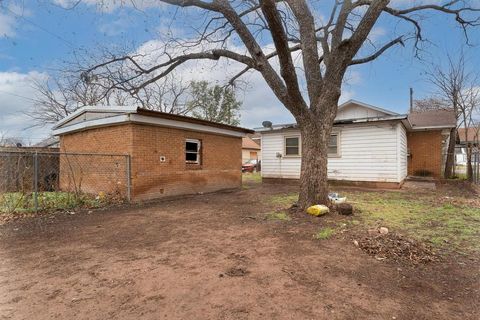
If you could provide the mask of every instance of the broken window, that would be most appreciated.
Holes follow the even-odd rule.
[[[185,144],[186,162],[188,163],[192,163],[199,164],[200,162],[200,156],[201,144],[200,140],[192,139],[187,139]]]

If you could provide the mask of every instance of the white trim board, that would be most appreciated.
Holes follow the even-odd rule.
[[[151,117],[131,113],[133,114],[123,114],[106,118],[91,120],[82,122],[61,128],[53,129],[53,135],[63,135],[68,133],[75,132],[98,127],[115,125],[120,124],[133,123],[148,124],[158,126],[168,127],[194,131],[204,132],[229,136],[238,137],[243,137],[247,135],[245,133],[227,129],[192,123],[181,121]]]

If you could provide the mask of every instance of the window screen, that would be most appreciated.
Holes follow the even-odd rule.
[[[300,141],[299,137],[286,137],[285,140],[285,155],[289,156],[290,155],[300,155]]]
[[[331,155],[337,155],[338,153],[338,134],[331,134],[329,139],[328,146],[328,154]]]

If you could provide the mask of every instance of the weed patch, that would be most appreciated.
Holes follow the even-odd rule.
[[[297,193],[293,193],[291,194],[276,195],[271,197],[270,196],[269,202],[270,204],[283,208],[287,208],[291,206],[293,204],[298,201],[298,195]]]
[[[267,213],[266,215],[266,219],[269,220],[275,220],[286,221],[290,221],[291,219],[291,217],[286,212],[282,211],[280,212],[275,212]]]
[[[94,208],[103,206],[108,203],[108,199],[104,197],[101,198],[85,194],[77,195],[67,192],[38,192],[38,210],[42,211],[55,210],[62,210],[80,207],[85,207]],[[35,211],[34,198],[34,193],[25,193],[15,192],[13,193],[5,193],[0,195],[0,213],[27,213]]]
[[[326,227],[322,229],[315,234],[313,236],[314,239],[318,240],[322,240],[330,238],[331,236],[335,234],[335,230],[332,228]]]
[[[262,178],[260,173],[258,172],[254,172],[256,173],[243,173],[242,176],[242,182],[245,183],[260,183],[262,182]]]
[[[355,192],[348,195],[355,207],[359,209],[358,215],[367,226],[376,226],[383,225],[393,229],[399,230],[416,239],[428,242],[435,246],[451,247],[450,249],[466,248],[468,250],[480,251],[480,208],[467,203],[467,200],[460,197],[451,198],[452,202],[443,203],[434,194],[418,194],[395,192]]]

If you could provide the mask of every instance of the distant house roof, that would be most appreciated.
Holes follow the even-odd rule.
[[[459,128],[457,132],[458,134],[458,139],[460,143],[473,142],[477,142],[477,144],[480,140],[480,129],[476,127],[472,127],[468,128]]]
[[[54,148],[58,147],[59,143],[59,138],[54,136],[53,136],[46,138],[37,143],[32,146],[35,147],[41,147],[46,148],[51,147],[49,148]]]
[[[254,131],[249,129],[208,121],[191,117],[149,110],[133,106],[112,106],[106,107],[88,106],[80,109],[58,122],[53,128],[53,135],[60,135],[85,130],[91,128],[109,126],[127,123],[138,123],[155,125],[199,131],[238,136],[241,137]]]
[[[427,110],[429,111],[413,112],[408,115],[408,120],[413,130],[418,129],[435,129],[456,128],[456,119],[454,111],[444,110]]]
[[[242,140],[242,149],[251,149],[260,150],[261,148],[258,144],[249,137],[244,137]]]
[[[246,135],[249,137],[253,139],[253,140],[258,139],[262,138],[261,137],[261,134],[259,132],[255,132],[251,134]]]

